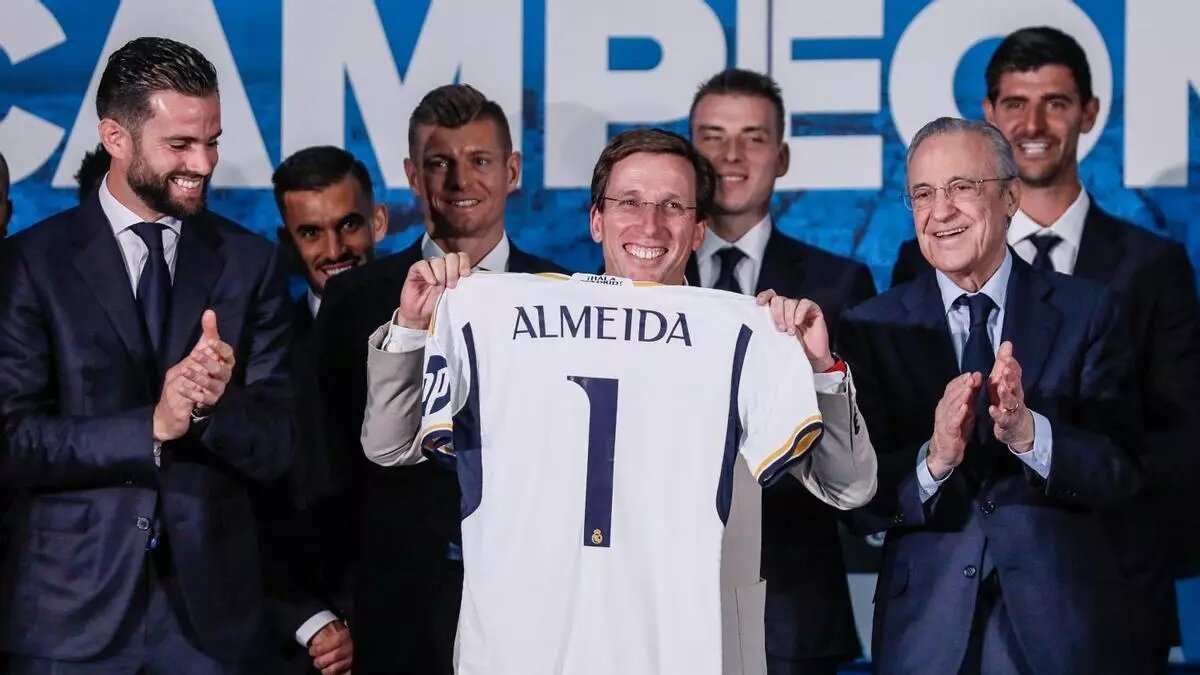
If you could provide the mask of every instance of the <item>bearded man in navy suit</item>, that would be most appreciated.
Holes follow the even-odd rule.
[[[220,111],[215,68],[197,49],[166,39],[140,38],[113,53],[97,87],[98,135],[113,160],[108,174],[87,201],[15,235],[5,244],[0,274],[0,484],[14,492],[0,582],[0,648],[12,653],[11,673],[236,673],[248,655],[261,613],[261,572],[248,486],[272,480],[285,470],[291,458],[292,424],[287,349],[289,340],[287,288],[270,243],[206,209],[205,191],[217,161]]]

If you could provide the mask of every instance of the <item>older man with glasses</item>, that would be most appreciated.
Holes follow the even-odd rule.
[[[880,456],[879,489],[871,503],[854,515],[865,531],[887,531],[877,594],[873,655],[880,674],[895,673],[1144,673],[1126,625],[1129,591],[1101,517],[1104,510],[1134,494],[1142,478],[1141,462],[1136,453],[1137,407],[1129,398],[1130,354],[1109,293],[1095,283],[1039,270],[1015,256],[1006,244],[1006,229],[1018,207],[1022,187],[1009,142],[992,125],[943,117],[924,126],[908,151],[906,205],[912,209],[920,250],[933,269],[852,310],[842,319],[842,353],[855,371],[860,404]]]

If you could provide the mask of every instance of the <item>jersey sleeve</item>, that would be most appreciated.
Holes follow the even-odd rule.
[[[453,428],[454,416],[464,407],[471,384],[468,360],[465,355],[463,335],[450,314],[454,303],[452,291],[446,291],[439,300],[426,337],[421,403],[422,417],[417,442],[422,452],[430,459],[452,463],[454,458]]]
[[[738,393],[738,407],[744,432],[740,451],[758,482],[764,486],[770,484],[792,464],[800,460],[819,439],[823,432],[822,420],[817,403],[811,367],[803,348],[796,337],[780,333],[768,322],[762,322],[749,337],[746,344]]]

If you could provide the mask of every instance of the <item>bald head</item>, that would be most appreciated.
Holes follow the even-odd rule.
[[[8,165],[2,153],[0,153],[0,238],[6,237],[8,224],[12,211],[12,206],[9,197],[10,180]]]

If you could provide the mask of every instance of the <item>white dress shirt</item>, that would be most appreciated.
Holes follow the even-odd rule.
[[[1062,239],[1050,252],[1050,258],[1056,272],[1072,275],[1078,255],[1086,218],[1090,205],[1090,199],[1086,191],[1081,189],[1077,198],[1057,220],[1047,226],[1043,226],[1034,221],[1022,210],[1018,210],[1012,219],[1007,236],[1008,242],[1023,260],[1032,263],[1037,250],[1029,238],[1046,233],[1054,233]]]
[[[310,286],[306,291],[307,305],[310,311],[310,315],[314,318],[317,316],[322,302],[322,297],[314,292]]]
[[[98,194],[101,208],[112,228],[118,243],[135,296],[138,283],[144,266],[149,254],[149,249],[132,228],[135,224],[145,221],[118,201],[107,186],[108,173],[101,182]],[[181,221],[168,215],[155,221],[164,225],[163,236],[164,255],[173,281],[175,270],[179,239],[181,232]]]
[[[766,247],[772,230],[771,217],[767,215],[735,242],[727,242],[710,229],[706,232],[700,248],[696,251],[696,256],[700,285],[706,288],[712,288],[719,276],[721,263],[716,254],[722,249],[729,247],[738,248],[745,256],[735,265],[734,276],[743,293],[750,295],[755,293]]]
[[[970,331],[970,312],[966,304],[956,302],[965,292],[939,270],[935,272],[945,311],[957,362],[961,363],[962,356]],[[992,299],[997,308],[988,317],[988,333],[994,352],[998,351],[1000,345],[1004,320],[1007,289],[1012,267],[1012,256],[1007,251],[1000,267],[978,292],[986,295]],[[1051,465],[1052,445],[1051,426],[1049,420],[1037,412],[1030,410],[1034,421],[1034,445],[1030,451],[1018,453],[1009,446],[1009,451],[1044,478],[1048,477]],[[941,480],[935,480],[929,470],[926,460],[929,444],[927,440],[918,451],[916,470],[922,503],[928,501],[953,472],[948,472]],[[985,387],[989,373],[983,373]]]

